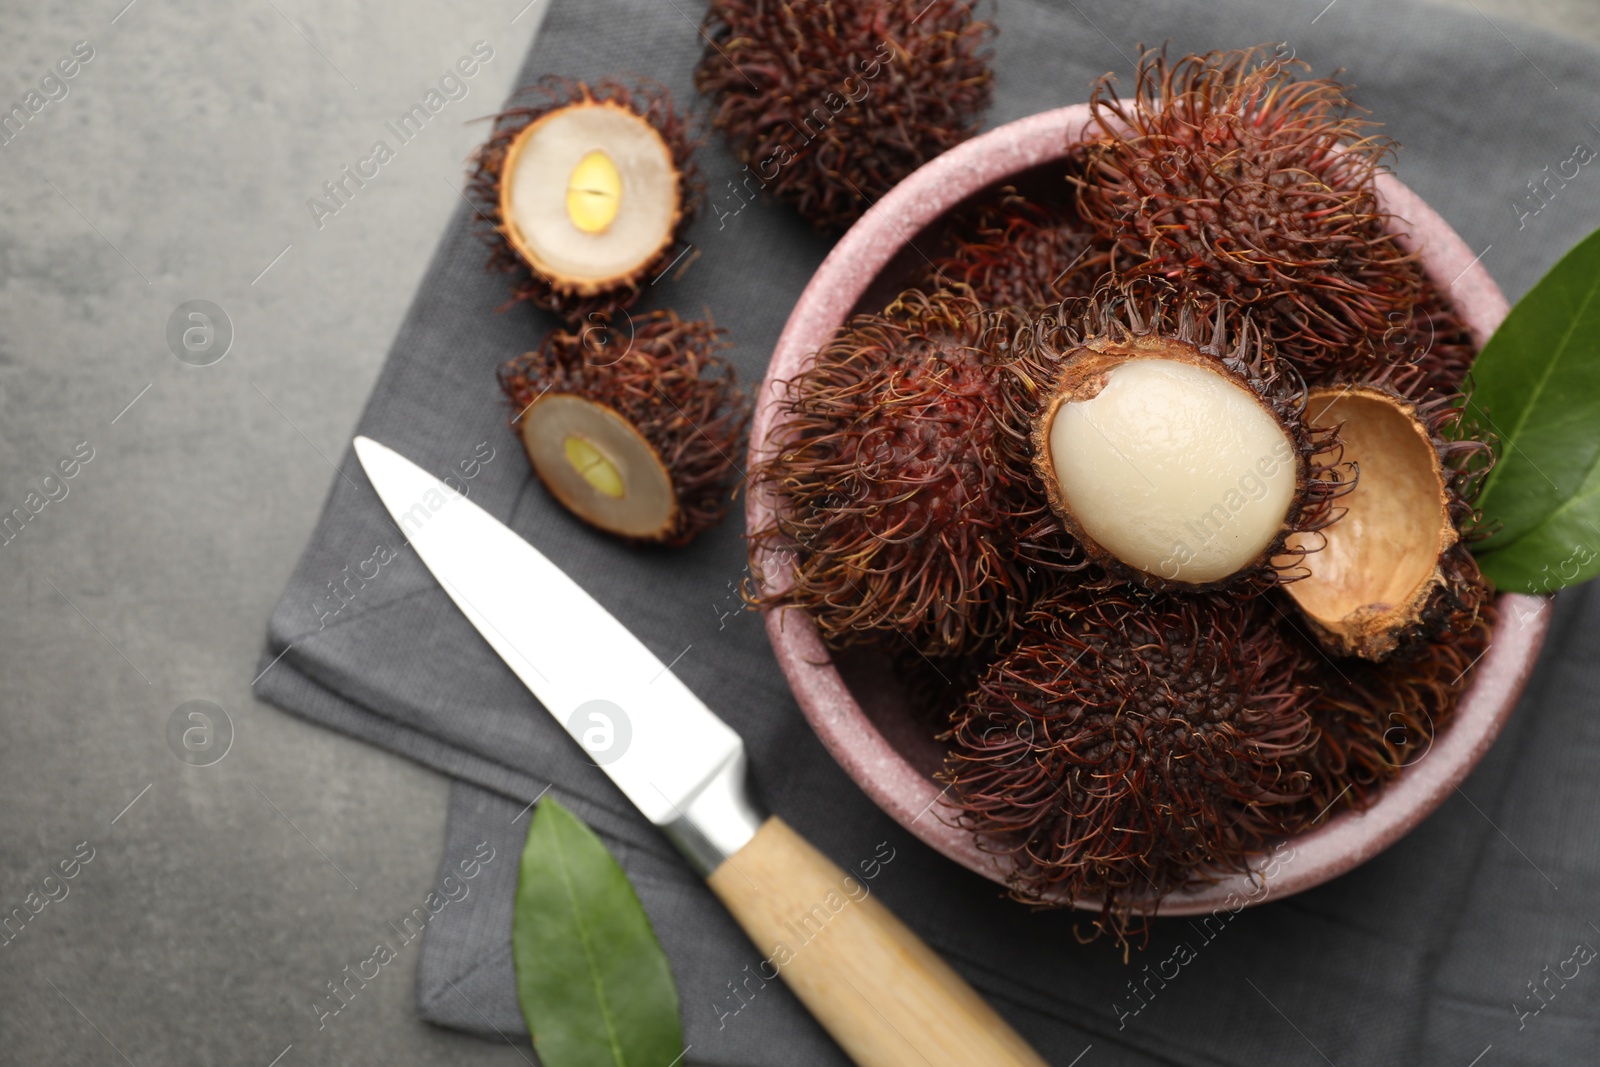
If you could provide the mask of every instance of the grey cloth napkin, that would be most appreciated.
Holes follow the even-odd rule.
[[[532,482],[495,384],[496,365],[535,344],[552,322],[527,307],[497,312],[507,295],[462,207],[443,238],[361,420],[359,429],[468,488],[471,496],[574,575],[745,737],[763,799],[844,867],[888,854],[872,888],[976,985],[1053,1064],[1395,1064],[1591,1063],[1600,1033],[1600,974],[1572,963],[1579,943],[1600,946],[1600,707],[1600,599],[1591,589],[1564,594],[1539,670],[1506,734],[1461,791],[1410,836],[1364,867],[1314,891],[1242,912],[1219,932],[1179,918],[1159,921],[1149,948],[1127,964],[1109,943],[1077,944],[1073,913],[1032,913],[921,845],[881,814],[833,764],[798,713],[756,619],[738,609],[744,555],[738,514],[683,551],[627,549],[582,527]],[[525,1039],[509,956],[510,909],[528,804],[548,789],[595,827],[628,870],[667,950],[681,993],[689,1062],[757,1067],[844,1064],[842,1056],[782,985],[749,980],[759,956],[669,846],[574,747],[460,615],[412,553],[401,548],[352,454],[346,452],[321,521],[271,621],[260,691],[287,710],[393,750],[456,777],[441,879],[488,842],[497,851],[466,897],[429,923],[418,969],[418,1002],[425,1018],[497,1039]],[[1544,197],[1529,201],[1526,183],[1566,171],[1576,143],[1600,144],[1600,55],[1549,36],[1452,10],[1393,0],[1177,3],[1000,0],[991,126],[1083,98],[1096,74],[1131,72],[1136,41],[1169,42],[1178,52],[1282,41],[1321,74],[1343,66],[1359,97],[1404,145],[1396,170],[1469,241],[1513,300],[1600,217],[1600,170],[1543,183]],[[731,357],[753,389],[791,306],[829,247],[782,206],[738,201],[727,184],[739,169],[715,138],[698,154],[712,204],[688,234],[700,255],[685,272],[652,285],[646,304],[712,314],[736,342]],[[549,72],[589,78],[630,71],[660,78],[689,106],[701,8],[671,0],[556,0],[522,73],[523,84]]]

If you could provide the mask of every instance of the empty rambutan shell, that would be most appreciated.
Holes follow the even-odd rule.
[[[857,316],[785,387],[786,435],[751,474],[776,501],[771,525],[752,532],[752,559],[779,559],[787,574],[760,574],[758,607],[796,606],[810,614],[827,642],[839,648],[892,629],[927,657],[967,654],[1011,631],[1029,599],[1033,573],[1081,569],[1084,558],[1054,519],[1026,461],[1017,461],[1016,432],[1006,425],[998,378],[1012,331],[1009,313],[988,311],[965,293],[948,291],[929,296],[913,289],[880,314]]]
[[[779,201],[790,203],[821,232],[844,229],[900,180],[927,161],[974,134],[993,89],[987,47],[995,28],[974,17],[974,0],[712,0],[702,30],[709,44],[694,76],[697,88],[712,99],[712,121],[761,187]]]
[[[667,89],[647,80],[631,86],[609,79],[592,85],[551,75],[524,92],[533,101],[497,116],[492,136],[477,150],[471,184],[482,213],[493,222],[491,267],[514,275],[513,295],[573,320],[610,313],[631,305],[650,276],[667,264],[694,209],[696,179],[689,159],[693,146],[684,120],[675,112]]]
[[[733,370],[713,353],[725,346],[720,332],[708,321],[683,321],[670,311],[660,311],[622,326],[551,332],[538,349],[502,366],[499,380],[514,409],[512,424],[522,440],[537,477],[564,506],[589,524],[628,540],[682,545],[716,522],[725,510],[736,469],[731,458],[739,452],[749,417],[749,402],[736,385]]]
[[[1332,516],[1330,502],[1339,489],[1337,433],[1309,428],[1301,418],[1305,392],[1293,375],[1286,378],[1247,324],[1230,348],[1221,306],[1207,326],[1200,305],[1188,300],[1174,316],[1160,302],[1141,311],[1131,289],[1105,291],[1083,317],[1078,333],[1065,332],[1053,362],[1054,383],[1045,390],[1033,421],[1033,465],[1061,522],[1091,557],[1117,575],[1150,588],[1194,591],[1236,585],[1272,585],[1298,576],[1296,557],[1310,548],[1297,541],[1284,552],[1290,534],[1320,529]]]
[[[1302,654],[1271,625],[1266,600],[1160,594],[1091,594],[1064,588],[1036,604],[1020,643],[991,666],[953,720],[945,774],[961,824],[977,832],[981,848],[1013,858],[1010,888],[1020,900],[1058,905],[1099,899],[1103,906],[1101,925],[1120,937],[1130,909],[1153,910],[1162,894],[1243,868],[1274,837],[1278,808],[1293,806],[1309,787],[1309,774],[1298,766],[1313,737],[1297,674]]]
[[[1473,521],[1470,498],[1493,456],[1489,445],[1469,438],[1447,439],[1445,430],[1459,422],[1463,403],[1458,396],[1438,397],[1419,407],[1383,385],[1317,386],[1308,397],[1307,418],[1318,427],[1338,426],[1346,457],[1360,470],[1351,491],[1340,499],[1342,515],[1316,534],[1292,536],[1288,545],[1317,549],[1302,558],[1308,576],[1286,588],[1320,641],[1332,652],[1377,660],[1447,632],[1465,632],[1491,594],[1460,532]]]
[[[1190,55],[1171,63],[1163,51],[1146,51],[1139,62],[1134,93],[1120,99],[1108,75],[1091,95],[1091,114],[1100,136],[1084,146],[1085,168],[1079,183],[1079,211],[1113,246],[1113,264],[1124,276],[1162,276],[1187,291],[1213,294],[1250,313],[1281,356],[1293,361],[1310,383],[1379,369],[1387,357],[1381,340],[1410,318],[1422,291],[1423,275],[1417,257],[1403,248],[1379,207],[1373,178],[1389,150],[1389,142],[1370,134],[1371,123],[1357,117],[1345,86],[1329,79],[1301,80],[1293,72],[1306,64],[1278,59],[1268,48]]]

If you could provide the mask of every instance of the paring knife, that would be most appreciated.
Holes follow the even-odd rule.
[[[779,818],[760,814],[747,793],[743,741],[621,624],[540,552],[475,504],[396,452],[366,437],[356,437],[353,448],[380,497],[427,567],[478,631],[576,741],[593,723],[584,710],[613,706],[631,728],[631,741],[597,762],[623,792],[680,849],[799,998],[859,1067],[1045,1067],[1045,1062],[965,982],[872,895],[858,898],[847,892],[844,873]]]

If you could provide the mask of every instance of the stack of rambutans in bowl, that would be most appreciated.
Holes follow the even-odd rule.
[[[1253,50],[1180,58],[1147,52],[1127,96],[1103,78],[1087,103],[1017,121],[952,148],[893,187],[844,235],[794,309],[757,400],[747,512],[752,548],[751,590],[802,708],[832,754],[884,809],[930,844],[1034,904],[1091,908],[1099,927],[1121,938],[1156,912],[1199,914],[1308,888],[1363,862],[1422,820],[1478,761],[1507,717],[1541,643],[1548,611],[1540,598],[1494,595],[1467,548],[1480,531],[1473,496],[1494,458],[1494,441],[1464,414],[1471,362],[1508,307],[1455,232],[1384,169],[1390,147],[1351,106],[1345,87]]]

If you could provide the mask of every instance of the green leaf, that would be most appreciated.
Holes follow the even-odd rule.
[[[1600,230],[1572,248],[1512,310],[1472,367],[1476,385],[1468,415],[1499,437],[1501,455],[1476,501],[1487,522],[1500,528],[1473,548],[1485,573],[1503,590],[1547,592],[1600,574]]]
[[[666,1067],[684,1052],[677,993],[664,952],[627,877],[598,838],[566,809],[548,797],[538,805],[523,852],[513,923],[513,950],[520,1004],[544,1067]]]

